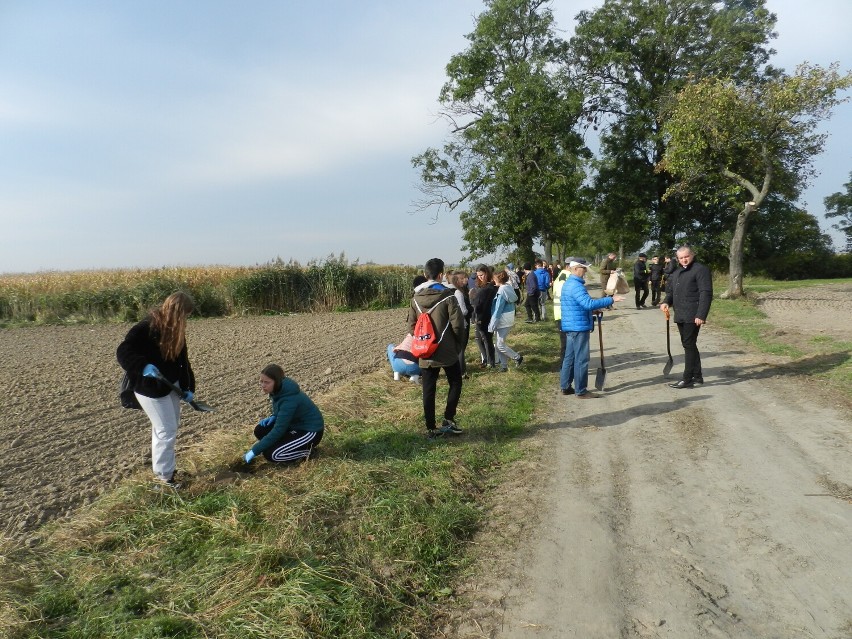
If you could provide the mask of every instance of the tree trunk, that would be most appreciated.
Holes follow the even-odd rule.
[[[735,299],[744,296],[743,281],[743,257],[747,226],[750,217],[755,208],[755,202],[747,202],[738,216],[734,234],[731,241],[729,255],[729,287],[721,296],[724,299]]]
[[[547,264],[552,264],[553,260],[552,259],[552,251],[553,243],[551,239],[545,238],[543,242],[544,255],[544,259],[549,263]]]

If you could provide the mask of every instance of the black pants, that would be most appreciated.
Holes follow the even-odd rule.
[[[423,398],[424,416],[427,429],[432,431],[436,426],[436,410],[435,403],[437,382],[441,368],[421,368],[421,378]],[[462,386],[462,376],[458,360],[452,365],[443,368],[449,384],[446,406],[444,412],[444,419],[454,420],[461,394]]]
[[[635,305],[638,307],[644,305],[649,293],[648,280],[642,280],[634,279],[635,299]],[[641,294],[641,300],[640,297],[640,292]]]
[[[294,429],[289,429],[280,441],[276,443],[274,447],[262,453],[271,462],[286,462],[307,459],[313,450],[321,441],[323,434],[322,430],[317,432]],[[273,426],[266,426],[256,425],[254,433],[257,440],[261,440],[272,430]]]
[[[459,355],[459,360],[460,370],[462,375],[466,374],[466,368],[465,353],[469,340],[469,335],[470,327],[468,326],[464,331],[462,335],[462,344],[461,351]]]
[[[561,320],[556,320],[555,322],[557,331],[559,332],[560,342],[560,349],[559,362],[561,367],[561,363],[564,359],[567,338],[567,334],[561,330]]]
[[[700,326],[692,322],[677,323],[685,356],[685,366],[682,380],[687,383],[691,383],[695,378],[703,379],[700,354],[697,346],[697,342]]]
[[[528,294],[524,305],[526,309],[528,321],[529,320],[541,321],[540,313],[539,302],[541,292],[537,290]]]
[[[657,305],[660,303],[661,293],[661,281],[657,280],[657,281],[652,280],[650,284],[651,288],[652,305]]]
[[[485,365],[493,367],[495,364],[495,352],[493,334],[487,331],[487,325],[483,325],[478,322],[475,325],[475,339],[480,352],[481,363]]]

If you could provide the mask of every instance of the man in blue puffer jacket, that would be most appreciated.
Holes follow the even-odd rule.
[[[584,279],[589,265],[586,261],[579,258],[570,262],[568,268],[570,275],[562,287],[560,297],[562,331],[566,333],[566,347],[561,369],[560,382],[561,392],[566,395],[573,394],[572,382],[576,383],[576,396],[581,399],[588,399],[598,397],[587,390],[589,361],[590,356],[589,335],[594,326],[593,311],[612,306],[613,302],[625,300],[623,296],[607,296],[597,299],[591,298],[586,289]]]

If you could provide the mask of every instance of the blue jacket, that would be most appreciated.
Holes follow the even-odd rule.
[[[591,331],[593,326],[592,310],[609,307],[613,304],[613,297],[608,297],[593,299],[587,292],[584,279],[571,274],[563,286],[560,294],[561,310],[561,331],[566,332],[574,332]]]
[[[537,285],[539,291],[544,291],[548,290],[551,284],[551,277],[549,271],[543,267],[539,267],[534,270]]]

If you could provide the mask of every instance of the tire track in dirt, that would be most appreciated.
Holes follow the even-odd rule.
[[[44,523],[66,517],[78,507],[130,475],[144,473],[150,468],[150,433],[148,420],[141,412],[122,409],[116,398],[121,371],[115,359],[115,350],[131,324],[113,325],[15,328],[0,331],[0,434],[0,535],[22,540]],[[337,384],[385,365],[387,343],[398,342],[405,335],[405,309],[369,312],[191,320],[187,339],[196,376],[198,397],[216,407],[216,413],[201,414],[184,407],[177,443],[179,469],[183,452],[203,445],[205,434],[222,429],[249,429],[268,409],[268,399],[258,391],[258,373],[265,364],[275,361],[309,393],[316,395]]]

